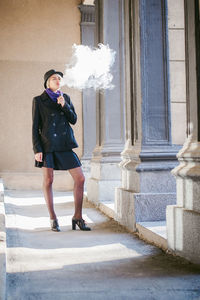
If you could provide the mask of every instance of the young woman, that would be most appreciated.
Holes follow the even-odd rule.
[[[44,78],[44,83],[45,91],[39,96],[33,98],[32,115],[33,119],[32,132],[33,148],[35,155],[35,166],[43,169],[43,190],[50,217],[51,230],[56,231],[60,231],[56,214],[54,210],[52,186],[53,180],[53,170],[68,170],[70,173],[74,181],[74,192],[75,212],[72,221],[72,229],[75,230],[77,224],[81,230],[91,230],[86,225],[82,217],[83,188],[85,179],[81,167],[80,160],[72,149],[78,147],[77,143],[74,137],[73,131],[69,123],[75,124],[77,120],[77,116],[72,103],[68,95],[64,94],[60,91],[60,85],[63,74],[52,69],[45,73]]]

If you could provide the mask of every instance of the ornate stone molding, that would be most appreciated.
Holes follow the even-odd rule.
[[[180,151],[177,156],[180,164],[174,169],[172,170],[172,174],[177,177],[186,178],[192,178],[194,181],[195,179],[199,181],[200,175],[200,142],[196,142],[192,141],[192,135],[190,135],[186,141],[183,147]]]
[[[135,171],[137,165],[140,164],[141,160],[140,161],[139,155],[141,150],[140,148],[135,146],[133,147],[130,139],[128,139],[125,145],[125,147],[123,151],[121,152],[121,156],[122,160],[119,165],[120,168],[124,170],[131,171]]]
[[[93,5],[79,5],[79,7],[81,14],[81,25],[94,25],[95,23],[95,6]]]

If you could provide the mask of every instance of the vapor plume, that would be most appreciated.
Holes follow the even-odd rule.
[[[67,64],[64,74],[63,81],[63,85],[67,85],[68,87],[77,89],[82,90],[87,88],[91,88],[95,90],[104,89],[111,89],[115,87],[112,83],[113,76],[111,73],[111,67],[113,66],[115,59],[115,51],[109,48],[109,45],[99,44],[97,48],[92,48],[88,46],[74,44],[72,57],[69,64]]]

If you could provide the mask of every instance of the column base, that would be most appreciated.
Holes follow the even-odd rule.
[[[186,209],[175,205],[167,206],[167,228],[168,244],[168,248],[173,250],[179,255],[184,257],[192,262],[200,264],[200,229],[199,231],[200,225],[200,213],[195,211]]]
[[[200,142],[193,141],[192,134],[186,141],[183,147],[178,154],[179,164],[172,172],[176,177],[177,181],[177,205],[167,207],[167,225],[168,247],[173,250],[178,254],[196,263],[200,263],[200,206],[199,201],[200,195],[200,191],[199,187],[200,183]]]
[[[166,206],[176,203],[176,193],[155,193],[157,194],[151,193],[136,193],[126,190],[122,188],[116,188],[115,207],[115,219],[123,225],[131,230],[135,230],[135,223],[139,222],[166,221]]]
[[[115,188],[121,184],[121,173],[120,169],[118,165],[119,161],[119,157],[111,156],[106,156],[108,157],[99,158],[99,156],[96,162],[94,158],[91,162],[91,178],[88,179],[87,186],[87,192],[88,200],[96,204],[103,202],[113,202],[114,204],[115,194]]]
[[[176,182],[174,176],[172,176],[171,171],[177,164],[176,155],[177,147],[173,146],[153,150],[143,149],[142,153],[139,146],[132,146],[130,141],[128,139],[125,149],[122,153],[122,161],[120,164],[122,171],[122,186],[117,190],[115,203],[116,205],[116,217],[119,221],[121,223],[130,228],[134,228],[133,222],[141,222],[166,221],[166,209],[167,205],[176,204]],[[131,210],[132,217],[128,221],[127,219],[129,214]]]
[[[85,177],[85,187],[87,187],[88,179],[90,178],[91,174],[91,159],[81,159],[81,161],[83,173]]]
[[[93,178],[89,178],[87,184],[87,193],[89,201],[90,201],[96,204],[96,205],[101,202],[114,202],[115,194],[115,190],[116,186],[119,186],[121,182],[120,180],[108,180],[110,179],[105,180],[101,180]]]
[[[132,231],[136,231],[135,210],[135,204],[134,193],[130,191],[125,190],[122,188],[116,188],[115,205],[115,220]]]

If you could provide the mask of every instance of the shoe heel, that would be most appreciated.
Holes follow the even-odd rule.
[[[76,221],[74,220],[72,220],[72,230],[76,230]]]

